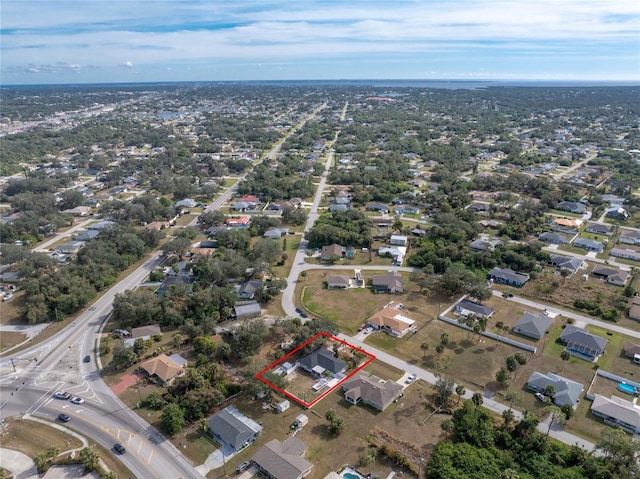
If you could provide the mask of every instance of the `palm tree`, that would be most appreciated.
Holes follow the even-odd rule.
[[[426,342],[422,342],[424,343],[421,343],[420,347],[423,351],[423,358],[425,357],[426,353],[426,352],[429,348],[429,344]]]
[[[566,362],[571,358],[571,354],[567,350],[563,350],[560,355],[561,358],[563,362],[563,365],[561,370],[563,370]]]
[[[460,402],[463,395],[464,396],[466,392],[466,391],[465,387],[463,385],[459,384],[455,387],[456,396],[457,394],[458,398],[459,403]]]
[[[503,424],[503,429],[508,429],[510,425],[513,421],[515,419],[515,415],[511,409],[507,409],[502,412]]]
[[[477,392],[475,392],[472,396],[471,400],[475,407],[478,407],[482,405],[483,403],[483,398],[481,393]]]
[[[510,391],[506,393],[505,398],[509,403],[510,410],[511,408],[512,410],[514,404],[520,401],[521,397],[519,393],[515,391]]]

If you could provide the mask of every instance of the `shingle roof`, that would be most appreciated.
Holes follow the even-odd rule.
[[[582,384],[555,374],[550,372],[545,375],[536,371],[534,371],[527,381],[527,386],[538,391],[544,391],[547,386],[552,385],[556,391],[553,397],[554,403],[559,406],[567,404],[575,405],[579,401],[579,397],[584,388]]]
[[[361,372],[343,384],[343,390],[347,392],[345,395],[356,401],[359,399],[366,403],[374,405],[382,411],[394,400],[403,389],[401,385],[396,382],[389,380],[385,381],[375,376]]]
[[[593,335],[586,330],[572,325],[566,325],[560,337],[563,342],[568,345],[581,346],[593,351],[597,351],[600,355],[604,350],[608,341],[607,339]]]
[[[298,362],[309,370],[311,370],[318,365],[334,374],[338,373],[347,367],[347,363],[340,359],[335,357],[332,352],[325,348],[320,347],[309,354],[299,359]]]
[[[634,408],[629,402],[617,397],[613,396],[609,399],[603,396],[596,394],[592,403],[591,410],[599,413],[602,415],[612,417],[620,421],[633,426],[637,429],[640,428],[640,410]]]
[[[458,303],[457,308],[473,312],[474,313],[489,317],[494,311],[494,309],[490,307],[478,304],[468,300],[463,300]]]
[[[240,413],[236,408],[229,406],[210,417],[208,421],[209,427],[214,434],[222,439],[225,443],[237,448],[241,447],[248,441],[252,440],[263,428],[254,421]]]
[[[146,371],[150,375],[154,375],[154,374],[164,381],[168,381],[178,375],[182,371],[182,367],[176,363],[164,354],[162,354],[141,363],[140,367]]]
[[[312,468],[314,465],[302,457],[307,447],[302,441],[292,436],[283,442],[276,439],[268,442],[257,451],[252,458],[256,465],[268,473],[271,478],[278,479],[298,479]]]
[[[509,268],[505,268],[495,267],[489,271],[488,276],[496,278],[505,280],[511,282],[522,284],[526,283],[529,279],[529,275],[517,273]]]
[[[514,327],[520,334],[524,334],[531,337],[539,338],[543,336],[553,322],[553,318],[546,316],[533,314],[529,312],[525,312],[518,320]]]

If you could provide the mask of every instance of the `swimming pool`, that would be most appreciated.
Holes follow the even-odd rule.
[[[628,394],[635,394],[637,391],[635,387],[627,384],[625,383],[620,383],[619,382],[618,387],[619,390]]]
[[[346,479],[362,479],[358,475],[346,472],[342,474],[342,477]]]

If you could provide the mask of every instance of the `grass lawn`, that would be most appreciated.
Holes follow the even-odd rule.
[[[287,278],[291,269],[294,259],[295,261],[296,252],[299,246],[302,237],[299,235],[286,235],[277,240],[281,250],[288,255],[283,266],[272,266],[273,276],[279,278]],[[284,247],[286,240],[286,248]]]
[[[34,421],[12,417],[5,419],[6,428],[2,432],[2,447],[19,451],[32,458],[49,447],[55,446],[63,453],[68,450],[82,447],[82,443],[76,438],[50,426]],[[116,473],[118,477],[132,477],[131,472],[106,449],[98,445],[92,444],[108,468]],[[60,458],[65,457],[61,454]]]
[[[392,259],[388,257],[382,257],[373,252],[370,258],[368,253],[357,252],[353,258],[345,258],[337,261],[333,264],[339,265],[346,268],[351,266],[355,267],[365,265],[369,266],[370,265],[383,267],[392,265]],[[323,261],[319,257],[306,258],[305,261],[312,264],[322,264],[327,265],[331,263]],[[348,274],[354,274],[351,270]]]
[[[27,339],[27,335],[22,333],[9,331],[4,331],[0,336],[0,352],[13,347],[21,343]]]

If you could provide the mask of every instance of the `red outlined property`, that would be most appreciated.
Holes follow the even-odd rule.
[[[317,402],[337,388],[343,383],[370,363],[375,359],[374,355],[325,332],[320,332],[284,356],[257,373],[256,378],[288,398],[297,402],[306,408],[310,408]],[[330,348],[320,346],[308,354],[303,355],[302,351],[306,346],[323,337],[329,342],[334,343],[343,356],[351,354],[359,358],[358,364],[348,370],[348,363],[333,354]],[[280,376],[296,378],[284,389],[278,386],[264,376],[268,371]]]

